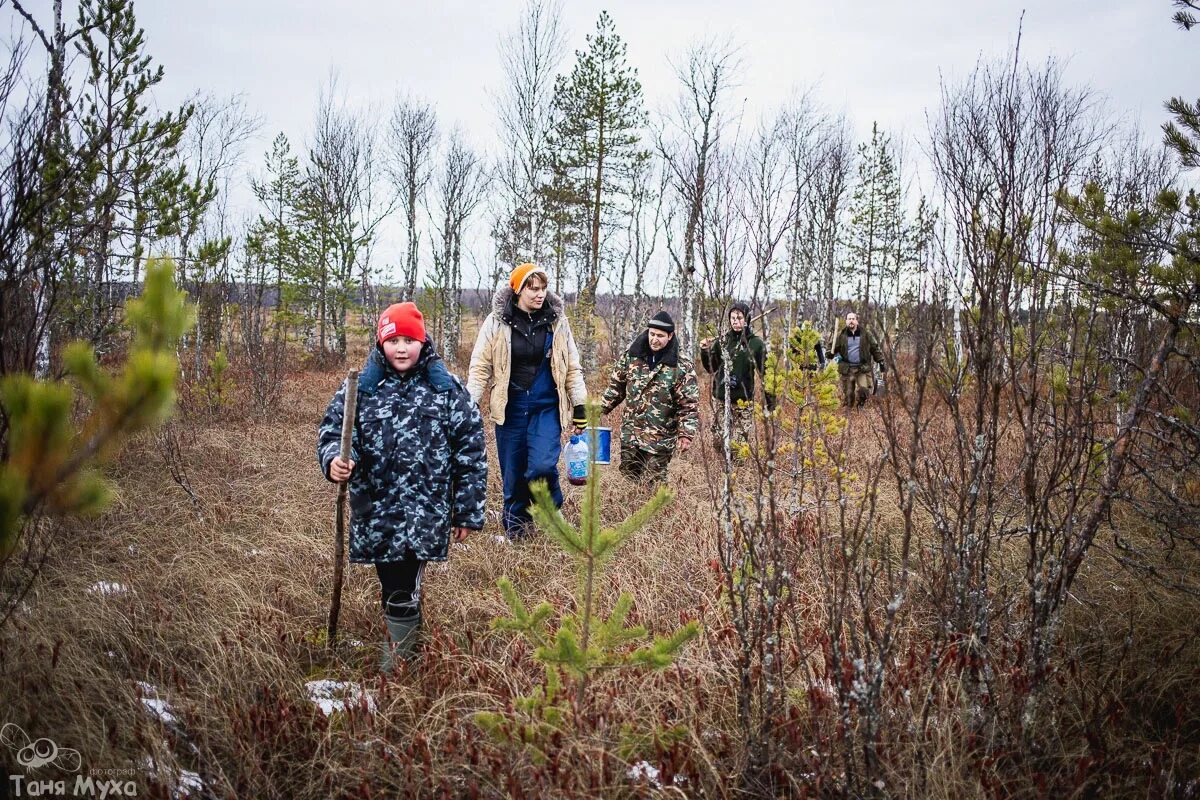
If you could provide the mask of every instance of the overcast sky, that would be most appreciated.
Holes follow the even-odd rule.
[[[744,48],[742,92],[750,109],[779,105],[794,87],[818,86],[817,97],[833,109],[844,110],[859,130],[868,130],[873,119],[889,130],[924,131],[924,110],[936,103],[940,77],[954,79],[968,72],[980,56],[1001,56],[1013,46],[1024,10],[1023,50],[1034,63],[1052,55],[1065,61],[1067,81],[1089,85],[1108,96],[1115,111],[1130,113],[1150,129],[1163,121],[1162,101],[1171,95],[1200,95],[1200,32],[1186,33],[1172,26],[1170,0],[858,0],[732,0],[565,2],[564,15],[572,49],[582,47],[601,10],[607,9],[628,46],[629,62],[638,68],[651,108],[675,91],[669,60],[699,38],[729,35]],[[148,52],[166,68],[165,100],[199,89],[223,95],[239,92],[264,116],[267,128],[301,139],[309,129],[319,89],[334,68],[349,99],[386,105],[397,91],[408,91],[434,102],[443,120],[460,122],[479,144],[489,143],[493,121],[490,91],[499,83],[497,39],[518,22],[523,0],[492,0],[478,3],[387,0],[259,0],[139,0],[135,10],[147,36]]]
[[[611,0],[565,0],[564,15],[571,50],[582,47],[601,10],[607,9],[628,46],[628,61],[640,71],[648,111],[663,106],[676,89],[669,61],[698,39],[728,36],[742,47],[743,71],[737,98],[751,116],[781,105],[794,90],[815,87],[815,98],[828,109],[844,112],[862,137],[876,119],[885,130],[922,138],[926,111],[936,106],[941,79],[954,83],[969,72],[979,57],[999,57],[1011,51],[1024,12],[1022,49],[1031,64],[1053,55],[1064,63],[1067,84],[1086,84],[1106,97],[1109,109],[1157,139],[1166,97],[1200,97],[1200,31],[1185,34],[1171,23],[1171,0],[861,0],[841,3],[836,0]],[[500,82],[498,38],[517,24],[524,0],[491,0],[477,3],[383,0],[137,0],[134,10],[146,33],[148,53],[166,69],[166,79],[156,94],[165,108],[200,90],[220,97],[239,93],[264,122],[260,139],[248,146],[248,166],[256,170],[273,134],[285,131],[299,152],[308,137],[319,92],[335,69],[342,92],[351,105],[368,104],[385,111],[395,94],[406,91],[434,103],[444,124],[460,123],[474,145],[488,149],[494,142],[492,93]],[[26,0],[46,20],[51,0]]]

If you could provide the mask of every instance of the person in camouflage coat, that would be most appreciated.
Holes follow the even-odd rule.
[[[646,473],[662,478],[676,449],[685,453],[697,432],[699,391],[692,363],[680,355],[672,318],[663,310],[649,321],[647,330],[638,336],[617,363],[602,399],[602,412],[607,415],[625,400],[626,406],[621,425],[621,473],[637,479]]]
[[[351,523],[349,555],[352,563],[374,563],[381,583],[381,600],[392,646],[385,648],[384,669],[390,670],[392,651],[405,658],[413,654],[421,622],[420,583],[426,561],[446,561],[450,540],[462,541],[470,531],[483,528],[487,480],[487,464],[481,415],[464,386],[448,371],[425,334],[422,316],[412,302],[390,306],[379,319],[376,343],[358,380],[358,396],[350,459],[338,457],[346,392],[344,384],[332,398],[319,429],[317,455],[323,474],[331,481],[349,480]]]

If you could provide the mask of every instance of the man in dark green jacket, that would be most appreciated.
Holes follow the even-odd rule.
[[[852,311],[846,315],[846,324],[837,335],[833,351],[833,360],[837,363],[842,385],[844,401],[847,407],[863,406],[869,396],[873,393],[875,384],[873,362],[879,364],[882,372],[886,367],[877,341],[872,335],[860,326],[857,314]]]
[[[748,441],[752,427],[752,408],[755,392],[755,373],[765,375],[766,348],[762,339],[754,334],[750,326],[750,307],[742,302],[735,302],[730,309],[728,317],[730,329],[719,342],[709,337],[701,342],[701,363],[705,370],[713,374],[713,396],[715,403],[713,426],[714,438],[721,440],[726,396],[730,402],[731,434],[737,439]],[[764,398],[767,409],[775,409],[775,397],[764,389]],[[726,368],[725,361],[728,357],[728,384],[726,384]]]

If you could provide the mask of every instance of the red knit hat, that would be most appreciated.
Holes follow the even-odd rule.
[[[422,314],[413,302],[404,302],[389,306],[380,316],[377,325],[377,340],[381,344],[388,339],[399,336],[405,336],[423,343],[427,340]]]

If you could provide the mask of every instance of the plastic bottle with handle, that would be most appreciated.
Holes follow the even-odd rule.
[[[587,437],[581,434],[571,435],[566,451],[567,470],[569,484],[581,486],[586,484],[589,470],[590,454]]]

